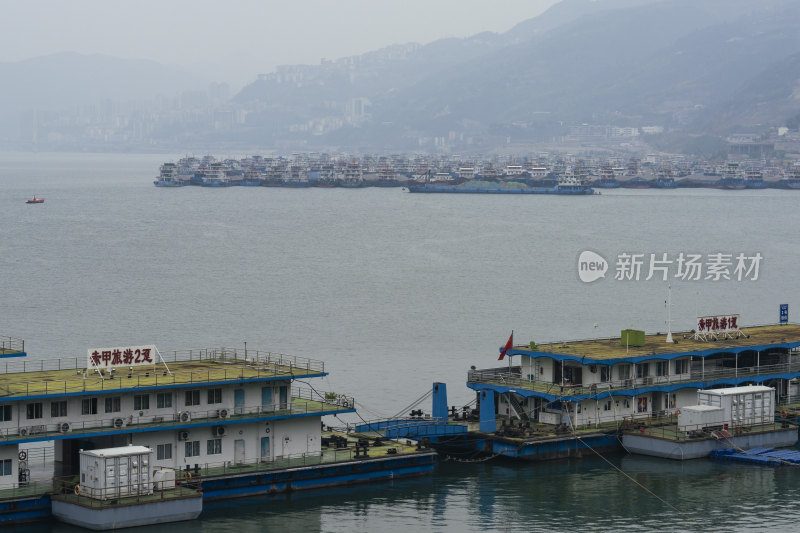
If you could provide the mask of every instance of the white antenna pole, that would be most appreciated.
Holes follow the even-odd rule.
[[[667,325],[668,333],[667,331],[666,343],[674,343],[671,330],[671,285],[668,285],[668,291],[667,308],[668,312]]]

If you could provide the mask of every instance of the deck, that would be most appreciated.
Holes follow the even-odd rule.
[[[232,476],[335,464],[374,459],[412,456],[417,454],[430,455],[433,450],[418,450],[415,446],[411,446],[395,441],[384,440],[379,446],[374,446],[374,437],[370,437],[370,444],[366,458],[361,452],[357,457],[354,446],[359,437],[355,435],[347,435],[348,447],[337,449],[324,447],[320,453],[310,453],[276,458],[268,461],[259,460],[249,461],[239,464],[225,463],[215,463],[199,464],[197,470],[189,470],[191,480],[195,481],[212,478],[224,478]],[[64,478],[57,480],[35,481],[14,489],[0,489],[0,500],[27,499],[56,492],[63,493]],[[323,437],[332,435],[332,432],[323,432]],[[177,477],[185,478],[185,472],[181,472]],[[65,494],[74,494],[69,489]]]
[[[318,377],[325,375],[324,364],[318,361],[265,352],[249,351],[246,355],[239,352],[214,349],[167,353],[165,358],[152,366],[121,367],[112,372],[92,369],[86,370],[86,360],[80,358],[6,362],[0,364],[0,399],[94,392],[110,392],[129,389],[151,388],[248,380],[290,379],[297,376]]]
[[[645,336],[644,346],[623,346],[619,337],[611,338],[556,342],[536,345],[533,349],[525,345],[514,346],[510,352],[514,354],[549,355],[568,356],[579,359],[604,360],[621,360],[646,356],[654,356],[680,353],[684,354],[706,352],[710,350],[723,353],[726,349],[741,351],[751,346],[764,346],[791,343],[800,343],[800,324],[786,324],[782,325],[766,325],[741,328],[746,337],[742,337],[712,341],[695,340],[692,332],[673,332],[673,338],[676,342],[672,344],[666,343],[666,334],[653,334]]]

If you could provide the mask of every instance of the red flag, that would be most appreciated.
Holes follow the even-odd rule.
[[[505,346],[501,352],[499,357],[498,360],[503,360],[508,350],[510,350],[513,346],[513,329],[511,333],[511,334]]]

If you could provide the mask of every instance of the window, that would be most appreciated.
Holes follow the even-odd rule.
[[[609,381],[610,373],[610,367],[604,365],[600,367],[600,381],[604,383]]]
[[[121,409],[121,397],[109,397],[105,399],[105,413],[119,412]]]
[[[54,418],[60,417],[64,417],[68,416],[67,407],[67,401],[66,400],[62,401],[57,401],[51,402],[51,417]]]
[[[149,409],[149,395],[134,395],[134,410],[145,410]]]
[[[196,457],[200,455],[200,441],[185,441],[185,457],[189,458],[190,457]]]
[[[208,404],[216,404],[222,402],[222,388],[214,388],[212,389],[208,389]]]
[[[12,475],[12,459],[7,459],[0,461],[0,476],[8,476]]]
[[[640,363],[636,365],[636,374],[637,378],[643,378],[649,376],[649,363]]]
[[[680,359],[682,360],[675,360],[675,374],[684,374],[688,372],[688,360],[684,359]]]
[[[630,379],[631,375],[631,369],[630,371],[631,365],[629,364],[620,364],[618,367],[618,379],[623,380]]]
[[[603,405],[603,410],[606,411],[610,411],[611,409],[611,400],[607,400]]]
[[[624,399],[623,404],[626,409],[630,409],[631,406],[630,401],[629,399]]]
[[[39,419],[43,417],[43,405],[40,401],[35,403],[31,403],[26,405],[26,418],[30,420],[31,419]]]
[[[5,405],[0,408],[0,422],[12,421],[12,409],[11,405]]]
[[[97,398],[90,398],[82,400],[82,404],[81,415],[90,415],[97,414]]]
[[[637,412],[642,413],[648,412],[648,406],[647,408],[648,398],[646,397],[641,397],[637,399]]]
[[[578,402],[576,411],[579,415],[582,411],[582,405],[579,403]]]
[[[668,374],[668,361],[658,361],[655,365],[656,372],[656,376],[667,376]]]
[[[675,393],[671,393],[669,399],[669,408],[675,408],[676,404],[676,395]]]
[[[157,408],[161,409],[162,408],[172,408],[172,393],[157,393]]]
[[[157,445],[157,460],[163,460],[172,459],[172,444],[168,443],[169,444],[161,444]]]
[[[207,441],[207,455],[213,455],[222,453],[222,439],[213,439]]]
[[[189,391],[185,391],[185,406],[195,406],[200,405],[200,390],[191,390]]]

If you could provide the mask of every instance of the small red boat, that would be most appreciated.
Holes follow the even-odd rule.
[[[34,194],[33,198],[26,201],[27,204],[39,204],[44,203],[45,199],[43,198],[37,198]]]

